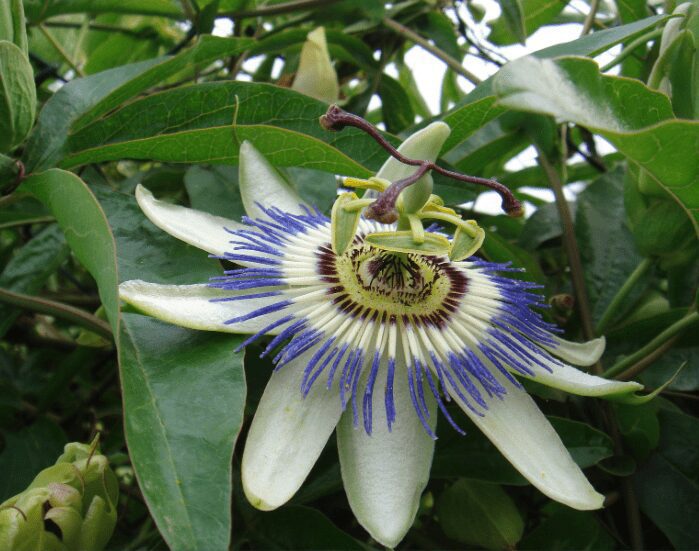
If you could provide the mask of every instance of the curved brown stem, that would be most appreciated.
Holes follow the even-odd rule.
[[[395,204],[399,192],[413,183],[428,171],[432,170],[449,178],[464,182],[485,186],[497,192],[502,197],[502,208],[509,216],[520,216],[524,213],[522,206],[507,187],[495,180],[461,174],[441,167],[430,161],[412,159],[403,155],[381,135],[378,129],[359,116],[347,112],[336,105],[331,105],[324,116],[319,117],[321,126],[327,130],[334,131],[339,131],[348,126],[358,128],[369,135],[385,150],[393,157],[403,164],[421,167],[415,174],[420,173],[417,178],[413,179],[415,175],[395,183],[402,186],[397,194],[393,185],[382,193],[377,202],[390,190],[392,195],[385,200],[387,206],[393,195],[391,206]],[[385,206],[381,208],[380,212],[387,212]]]

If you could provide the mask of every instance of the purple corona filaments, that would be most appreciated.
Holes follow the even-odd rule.
[[[236,265],[212,281],[173,286],[133,280],[119,286],[122,299],[144,313],[188,328],[247,334],[240,348],[257,341],[276,365],[249,428],[242,460],[243,490],[253,506],[269,511],[286,503],[302,484],[335,430],[342,476],[349,503],[358,520],[376,540],[391,548],[401,541],[412,523],[429,476],[438,416],[460,432],[464,432],[446,404],[454,402],[528,480],[546,495],[579,510],[601,508],[604,497],[594,490],[532,398],[521,387],[522,378],[581,395],[614,397],[641,389],[637,383],[612,381],[592,376],[570,365],[591,366],[604,351],[604,338],[579,344],[560,339],[558,329],[544,320],[538,309],[545,306],[535,284],[511,277],[514,268],[473,257],[484,236],[474,223],[461,221],[432,194],[427,166],[435,160],[450,130],[442,123],[434,123],[407,139],[396,152],[413,165],[389,158],[375,179],[353,182],[382,193],[376,217],[397,222],[388,225],[360,215],[377,196],[340,195],[329,218],[303,202],[293,189],[251,144],[244,142],[240,152],[240,190],[248,216],[239,222],[159,201],[145,187],[136,189],[137,201],[150,221],[174,236]],[[456,226],[453,238],[423,229],[422,218]]]

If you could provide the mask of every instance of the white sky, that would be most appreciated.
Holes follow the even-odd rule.
[[[439,102],[443,77],[447,67],[444,63],[422,48],[415,46],[408,51],[405,57],[405,63],[420,77],[415,79],[419,90],[433,114],[439,113]],[[528,38],[525,45],[517,44],[499,48],[498,51],[511,60],[553,45],[570,41],[580,36],[581,24],[566,24],[553,27],[543,27]],[[487,22],[497,18],[500,13],[499,3],[493,0],[476,0],[478,4],[486,11],[482,22],[475,22],[462,6],[460,14],[469,25],[469,29],[481,39],[485,38],[489,31]],[[475,56],[467,55],[464,62],[469,71],[483,80],[497,71],[497,67]],[[536,164],[534,147],[529,147],[506,164],[506,169],[515,171]],[[500,197],[494,192],[488,192],[481,195],[478,200],[478,211],[490,214],[500,214]],[[217,19],[213,34],[228,36],[232,33],[231,21],[227,19]],[[572,0],[567,10],[585,14],[589,8],[587,3],[580,0]],[[553,194],[549,190],[522,188],[523,190],[548,201],[553,201]],[[617,55],[620,47],[616,47],[596,58],[601,66]],[[598,140],[598,151],[603,154],[614,150],[606,141]],[[566,186],[565,193],[570,200],[581,187],[574,184]],[[462,77],[458,77],[458,83],[466,93],[475,86]],[[262,58],[257,57],[247,61],[245,68],[253,72]],[[370,104],[370,109],[380,106],[380,101],[376,95]],[[398,76],[394,66],[389,66],[385,71],[393,76]],[[534,208],[530,205],[526,205],[527,216]],[[282,65],[279,59],[275,71],[280,71]]]

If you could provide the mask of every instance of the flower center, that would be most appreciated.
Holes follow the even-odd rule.
[[[328,246],[320,249],[321,272],[328,282],[337,283],[330,291],[338,295],[334,300],[345,311],[359,315],[374,311],[392,316],[410,317],[414,320],[443,320],[458,304],[458,299],[465,293],[467,280],[464,272],[453,266],[447,258],[408,253],[388,252],[359,240],[339,257],[334,255]]]

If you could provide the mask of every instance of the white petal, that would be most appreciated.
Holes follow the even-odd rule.
[[[624,382],[607,379],[586,373],[576,368],[566,364],[557,365],[547,362],[552,371],[550,372],[543,369],[536,369],[534,377],[527,377],[536,382],[574,394],[582,396],[604,396],[629,393],[644,389],[642,384],[634,382]]]
[[[451,131],[449,126],[442,122],[435,122],[411,135],[399,146],[398,151],[409,158],[424,160],[435,161],[443,145]],[[414,173],[416,169],[414,166],[405,165],[391,156],[381,168],[376,176],[387,179],[392,182],[406,177]]]
[[[241,316],[284,299],[277,296],[261,298],[211,303],[211,299],[231,297],[237,293],[213,288],[205,284],[193,285],[163,285],[137,280],[129,280],[119,285],[120,298],[144,313],[170,323],[192,329],[236,333],[255,333],[289,313],[288,309],[267,314],[243,322],[228,324],[223,323],[235,317]],[[271,330],[268,334],[276,334],[282,330],[283,326]]]
[[[273,374],[265,389],[252,422],[245,446],[242,461],[242,481],[245,494],[252,505],[261,510],[272,510],[282,505],[294,495],[308,475],[337,424],[341,414],[341,403],[335,387],[329,390],[318,380],[305,399],[300,390],[304,368],[314,353],[314,349],[287,364]]]
[[[557,345],[554,347],[542,346],[554,355],[573,365],[584,366],[590,366],[596,363],[600,358],[604,352],[606,344],[605,338],[601,337],[582,343],[568,341],[554,336]]]
[[[293,214],[305,214],[301,206],[304,202],[292,187],[258,150],[248,141],[244,141],[240,146],[239,186],[242,199],[247,214],[252,218],[269,219],[257,202],[267,208],[274,207]]]
[[[218,256],[222,255],[231,249],[229,242],[233,237],[225,228],[233,230],[244,228],[242,224],[222,217],[216,216],[197,210],[168,203],[155,199],[151,192],[139,184],[136,189],[136,198],[141,209],[153,224],[175,237],[189,244]]]
[[[545,495],[570,507],[581,510],[589,510],[601,508],[605,497],[596,492],[572,458],[555,431],[533,400],[524,390],[516,388],[499,374],[494,374],[507,389],[507,393],[502,399],[492,398],[488,400],[489,408],[482,417],[475,414],[459,400],[458,396],[452,395],[463,410],[519,472]]]
[[[394,381],[394,397],[396,409],[396,420],[390,433],[387,428],[384,403],[384,380],[378,377],[373,395],[373,427],[371,436],[367,435],[360,417],[359,426],[354,427],[350,406],[338,425],[337,439],[343,482],[351,508],[359,522],[375,540],[390,548],[395,547],[403,538],[412,525],[417,512],[421,495],[428,481],[434,448],[434,441],[427,434],[412,406],[407,379],[404,366],[397,366]],[[433,431],[436,424],[436,403],[431,393],[426,389],[426,399],[431,412],[430,421]]]

